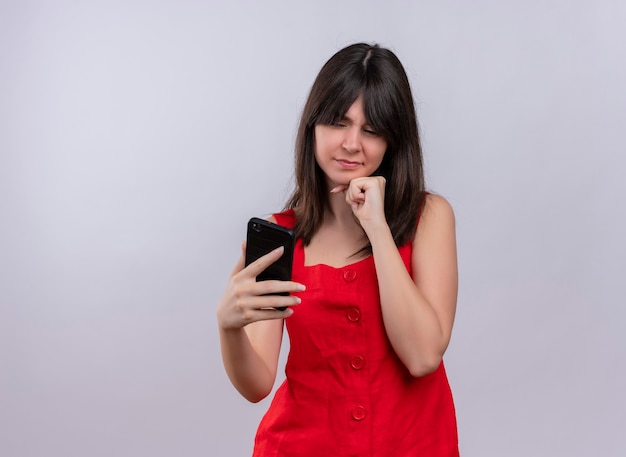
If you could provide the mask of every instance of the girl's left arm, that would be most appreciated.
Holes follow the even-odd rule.
[[[456,308],[458,285],[455,221],[451,206],[443,197],[428,194],[413,243],[411,262],[414,280],[409,274],[396,247],[387,224],[372,224],[367,232],[372,248],[378,279],[383,319],[386,331],[394,350],[413,376],[423,376],[437,369],[450,340]]]

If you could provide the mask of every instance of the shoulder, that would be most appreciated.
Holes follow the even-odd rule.
[[[450,231],[454,232],[455,226],[455,217],[453,209],[450,203],[444,197],[435,194],[429,193],[426,197],[425,201],[416,232],[414,243],[438,234],[443,234]]]
[[[428,219],[437,218],[451,219],[454,220],[454,213],[451,204],[442,196],[430,193],[426,195],[424,207],[422,214],[422,218]]]
[[[445,303],[455,303],[458,284],[458,275],[455,218],[453,210],[449,202],[441,196],[428,194],[413,243],[412,252],[412,270],[417,285],[425,295],[435,302],[445,296]]]

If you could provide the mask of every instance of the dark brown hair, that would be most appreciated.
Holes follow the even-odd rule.
[[[364,115],[371,127],[387,141],[387,149],[379,169],[374,174],[386,177],[385,204],[385,217],[398,247],[413,239],[419,215],[425,201],[425,190],[422,155],[414,103],[408,79],[401,63],[392,51],[378,46],[360,43],[351,45],[339,51],[326,62],[314,82],[303,111],[296,140],[295,159],[295,189],[285,208],[294,208],[297,220],[295,228],[296,235],[302,237],[304,244],[308,245],[322,222],[329,195],[324,174],[315,159],[315,125],[330,125],[342,118],[359,95],[363,96]]]

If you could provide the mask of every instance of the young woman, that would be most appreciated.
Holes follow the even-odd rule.
[[[413,100],[407,76],[399,60],[391,51],[375,45],[355,44],[340,50],[324,65],[314,83],[303,112],[297,138],[295,190],[283,212],[272,216],[271,221],[295,229],[297,238],[292,281],[254,281],[257,275],[283,254],[280,248],[245,268],[243,256],[235,267],[217,311],[224,365],[231,382],[245,398],[255,403],[266,397],[274,387],[284,322],[291,341],[285,377],[256,433],[254,456],[458,456],[458,447],[454,406],[442,359],[451,337],[457,298],[457,267],[454,215],[446,199],[425,192],[421,149]]]

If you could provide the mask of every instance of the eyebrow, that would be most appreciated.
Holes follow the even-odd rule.
[[[348,116],[347,111],[342,117],[341,115],[341,120],[344,120],[349,121],[353,123],[355,122],[355,120]],[[363,124],[363,126],[373,127],[372,126],[372,125],[366,118],[365,121]]]
[[[345,113],[339,117],[343,120],[348,120],[354,122],[354,120],[353,119],[349,117],[347,113]]]

